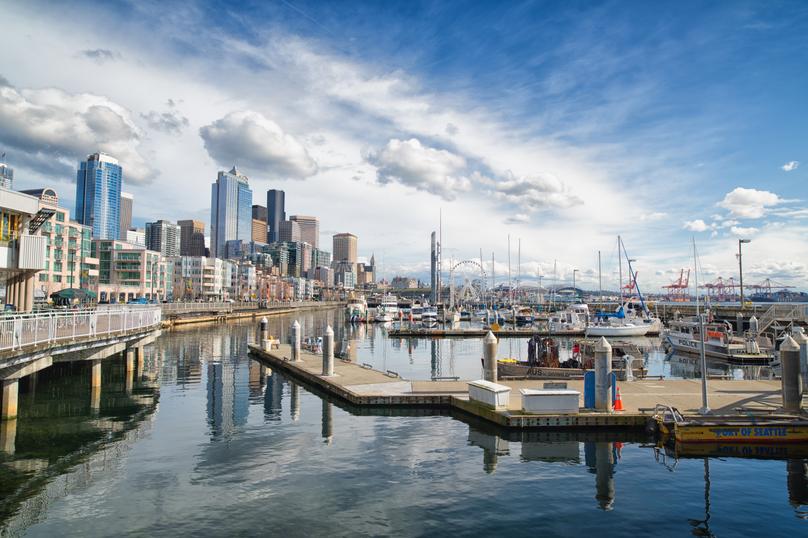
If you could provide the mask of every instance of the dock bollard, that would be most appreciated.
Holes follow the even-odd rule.
[[[268,319],[264,316],[260,321],[260,345],[261,349],[265,351],[269,351],[268,326]]]
[[[808,336],[803,332],[802,327],[796,327],[797,331],[794,332],[793,337],[795,341],[800,347],[800,369],[802,380],[802,386],[803,394],[808,393]]]
[[[782,387],[783,409],[788,412],[800,413],[802,402],[802,381],[800,373],[800,347],[791,336],[787,336],[783,341],[780,347],[781,377]]]
[[[490,330],[483,339],[483,356],[484,378],[487,381],[495,383],[497,382],[497,340],[493,333]]]
[[[301,327],[297,319],[292,324],[290,329],[291,335],[291,354],[292,362],[298,362],[302,361],[301,354]]]
[[[612,410],[611,377],[612,347],[604,337],[601,337],[595,348],[595,356],[594,360],[595,368],[595,410],[611,412]]]
[[[334,332],[331,326],[329,324],[323,336],[322,352],[323,360],[323,365],[322,376],[334,376]]]
[[[625,362],[625,381],[634,381],[633,370],[633,360],[634,360],[633,356],[627,354],[624,358]]]

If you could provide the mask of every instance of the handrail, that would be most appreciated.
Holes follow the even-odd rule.
[[[40,345],[47,345],[65,341],[72,341],[81,338],[121,334],[134,330],[158,327],[162,321],[162,311],[158,305],[126,306],[88,310],[56,310],[31,314],[12,315],[0,318],[0,351],[17,350]]]

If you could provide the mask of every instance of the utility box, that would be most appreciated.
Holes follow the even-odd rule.
[[[508,407],[511,388],[507,386],[483,380],[468,382],[469,392],[469,399],[483,404],[494,409],[507,409]]]
[[[580,392],[574,390],[552,389],[520,389],[522,400],[522,409],[525,413],[538,414],[577,414],[579,411],[579,402]]]

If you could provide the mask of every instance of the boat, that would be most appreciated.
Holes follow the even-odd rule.
[[[597,321],[588,325],[585,332],[587,337],[601,336],[606,337],[626,337],[643,336],[647,335],[649,328],[646,324],[638,323],[633,323],[625,321],[616,322],[602,321]]]
[[[471,321],[472,317],[472,313],[464,309],[460,311],[460,316],[459,320],[462,321]]]
[[[345,321],[352,323],[364,322],[367,318],[367,304],[364,297],[352,297],[348,299],[345,309]]]
[[[721,322],[712,321],[703,324],[704,330],[704,352],[706,356],[716,359],[720,359],[732,364],[743,365],[769,365],[773,358],[773,344],[767,337],[760,335],[754,330],[746,331],[742,337],[734,334],[730,323],[725,321]],[[673,350],[680,353],[698,355],[702,348],[701,343],[702,335],[698,318],[691,317],[669,321],[669,326],[665,334],[665,340]]]
[[[388,323],[393,321],[393,314],[383,305],[381,305],[375,309],[374,321],[380,323]]]
[[[535,320],[535,313],[531,308],[527,307],[521,307],[516,310],[515,318],[516,324],[521,325],[532,325]]]
[[[391,294],[385,294],[382,298],[380,306],[385,312],[391,316],[391,320],[397,318],[399,315],[398,301],[397,297]]]
[[[588,306],[584,304],[575,304],[560,312],[555,313],[550,316],[547,323],[550,334],[559,335],[569,334],[570,335],[578,335],[584,333],[588,324],[589,313]]]
[[[438,319],[438,313],[437,308],[429,306],[424,308],[421,314],[421,322],[423,326],[428,327],[432,327],[437,325]]]
[[[422,319],[422,315],[425,307],[419,304],[413,304],[411,311],[411,321],[419,321]]]

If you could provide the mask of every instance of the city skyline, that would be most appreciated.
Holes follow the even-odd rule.
[[[687,6],[622,10],[608,3],[582,14],[558,5],[539,10],[528,4],[500,13],[483,4],[472,5],[459,22],[453,9],[431,2],[414,11],[365,6],[370,24],[344,29],[344,16],[322,3],[300,2],[298,12],[285,5],[255,6],[233,19],[197,2],[182,10],[159,10],[151,5],[90,5],[110,21],[134,20],[124,35],[104,28],[92,36],[70,35],[80,18],[75,7],[35,2],[7,7],[9,37],[20,49],[2,51],[2,114],[13,119],[47,109],[59,126],[80,125],[61,140],[36,131],[0,132],[0,143],[19,189],[49,185],[66,194],[72,181],[69,167],[97,147],[118,156],[126,172],[126,189],[147,203],[135,204],[135,224],[162,218],[210,220],[202,184],[218,169],[243,168],[257,194],[273,188],[285,191],[292,201],[286,213],[318,215],[322,221],[321,242],[343,228],[359,235],[368,250],[384,258],[384,274],[429,275],[429,236],[443,211],[444,260],[497,256],[499,275],[505,268],[505,238],[522,239],[522,273],[550,275],[556,259],[560,278],[569,279],[574,268],[587,287],[596,284],[597,250],[608,260],[616,234],[623,234],[645,286],[653,289],[674,279],[682,267],[691,267],[689,237],[696,235],[706,279],[737,274],[737,238],[747,238],[744,273],[753,281],[769,277],[803,287],[808,276],[808,253],[802,239],[806,230],[804,120],[800,98],[806,75],[792,69],[793,59],[804,55],[805,6],[789,1],[777,15],[747,3],[715,3],[694,18]],[[477,47],[476,36],[490,33],[500,48]],[[113,77],[75,76],[100,67]],[[160,91],[130,92],[135,80]],[[537,32],[501,31],[529,23]],[[601,18],[609,22],[603,34],[591,30]],[[274,87],[271,101],[257,88]],[[406,35],[434,36],[414,43]],[[158,184],[164,195],[148,196]],[[280,78],[268,65],[282,66]],[[215,67],[218,77],[201,76]]]

